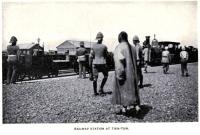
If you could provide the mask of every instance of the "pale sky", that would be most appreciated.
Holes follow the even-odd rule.
[[[18,44],[36,42],[39,36],[42,44],[44,41],[45,50],[54,49],[55,51],[57,46],[66,40],[71,39],[93,41],[95,39],[97,32],[101,31],[104,35],[104,42],[108,47],[109,51],[113,51],[118,43],[118,34],[122,31],[126,31],[128,34],[130,43],[132,43],[132,38],[134,35],[138,35],[142,43],[144,40],[146,35],[150,35],[152,41],[154,33],[159,41],[174,41],[181,42],[181,44],[187,46],[191,45],[197,47],[197,2],[83,2],[79,3],[75,2],[48,2],[22,3],[16,2],[18,3],[3,3],[3,48],[4,50],[9,43],[10,37],[14,35],[18,38]]]

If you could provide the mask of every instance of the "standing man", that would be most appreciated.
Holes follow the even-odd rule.
[[[185,48],[184,46],[180,48],[183,50],[180,52],[180,57],[181,61],[180,59],[181,63],[181,67],[182,75],[183,77],[186,73],[186,76],[188,76],[188,71],[187,67],[188,57],[189,59],[188,53]]]
[[[92,59],[92,64],[93,80],[93,84],[94,94],[95,96],[100,94],[100,95],[104,95],[105,94],[103,88],[107,80],[108,76],[108,70],[106,64],[107,51],[107,47],[106,46],[102,44],[103,38],[104,37],[102,33],[100,32],[98,32],[96,37],[97,43],[93,45],[93,47],[91,49],[90,55],[90,59]],[[98,73],[101,72],[102,72],[104,76],[104,77],[101,83],[99,91],[99,94],[97,92],[97,85]]]
[[[145,47],[143,51],[144,59],[144,65],[145,63],[144,68],[144,70],[147,74],[147,70],[148,64],[150,60],[150,50],[151,48],[150,47],[152,46],[149,45],[145,46]]]
[[[137,72],[139,81],[140,82],[139,87],[142,88],[143,88],[143,82],[142,67],[142,58],[143,52],[142,48],[139,43],[140,41],[139,42],[139,38],[136,34],[133,38],[133,44],[135,45],[136,53],[137,68]]]
[[[83,79],[86,78],[86,70],[85,72],[86,68],[86,55],[87,51],[85,47],[84,48],[84,43],[82,40],[80,43],[80,46],[77,50],[76,54],[78,58],[79,68],[79,78],[82,78],[82,74],[83,75]]]
[[[121,106],[122,108],[121,109],[117,114],[127,115],[125,114],[128,113],[129,109],[133,108],[138,112],[140,109],[139,88],[138,90],[137,68],[136,61],[136,52],[135,47],[131,46],[128,41],[128,36],[126,32],[123,31],[119,34],[118,39],[119,43],[115,49],[114,54],[115,70],[114,87],[113,91],[112,104],[122,105]]]
[[[163,71],[165,75],[169,69],[169,58],[170,60],[169,55],[168,47],[166,46],[164,51],[162,53],[162,60],[161,61],[163,65]]]
[[[17,38],[14,36],[12,36],[10,40],[11,45],[8,45],[7,48],[8,58],[7,60],[8,64],[7,79],[7,84],[11,84],[9,83],[15,84],[16,79],[17,65],[19,58],[19,47],[15,44],[17,44]]]

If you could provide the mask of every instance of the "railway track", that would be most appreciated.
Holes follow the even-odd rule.
[[[76,71],[75,73],[73,69],[69,69],[67,70],[59,70],[59,72],[58,76],[48,77],[47,75],[40,77],[42,78],[34,79],[29,79],[29,78],[27,75],[23,80],[19,81],[19,80],[15,83],[19,84],[17,83],[28,82],[33,82],[46,80],[59,78],[63,77],[76,76],[77,75]],[[4,86],[6,81],[4,80],[3,84],[4,82]]]

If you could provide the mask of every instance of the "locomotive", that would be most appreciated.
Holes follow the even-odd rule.
[[[180,57],[181,47],[180,42],[164,41],[159,41],[156,39],[154,34],[154,38],[151,43],[150,45],[150,36],[146,36],[146,40],[143,42],[144,48],[147,47],[149,47],[150,54],[149,58],[150,57],[149,61],[149,65],[153,66],[157,66],[163,64],[161,63],[162,55],[162,51],[164,50],[165,46],[168,46],[168,49],[170,53],[170,64],[176,64],[180,63]],[[189,59],[188,62],[197,62],[198,60],[198,50],[192,46],[188,46],[187,48],[186,46],[186,51],[187,51],[189,55]]]

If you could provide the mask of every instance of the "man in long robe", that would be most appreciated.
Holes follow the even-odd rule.
[[[136,56],[136,52],[135,48],[128,43],[128,36],[126,32],[121,32],[118,37],[119,43],[115,49],[114,53],[115,69],[114,88],[112,102],[113,104],[117,104],[123,106],[119,113],[126,113],[127,109],[130,108],[135,108],[138,112],[140,109],[139,104],[140,106],[139,92],[137,74]]]

